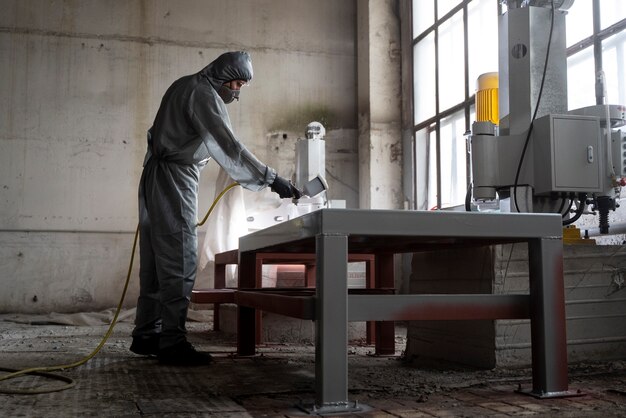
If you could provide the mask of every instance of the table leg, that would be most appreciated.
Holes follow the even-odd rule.
[[[375,353],[378,355],[395,355],[395,321],[377,321],[375,328]],[[394,271],[394,255],[387,253],[385,254],[377,254],[375,265],[376,272],[375,277],[375,288],[395,288]]]
[[[531,395],[539,397],[553,397],[568,396],[568,375],[566,329],[563,269],[563,256],[562,241],[558,239],[537,239],[529,241],[530,305],[532,352],[532,364],[533,386]]]
[[[347,236],[320,234],[316,239],[317,266],[316,289],[316,340],[315,363],[315,385],[316,391],[315,408],[316,412],[336,412],[348,410],[347,387],[348,372],[347,353],[348,339],[347,335],[348,325],[347,305],[348,301],[347,293],[347,265],[348,255]]]
[[[365,265],[366,267],[366,289],[372,289],[376,288],[376,265],[375,261],[366,261]],[[366,321],[366,341],[368,345],[372,345],[376,344],[376,321]]]
[[[305,264],[305,287],[310,288],[315,288],[316,274],[316,268],[315,263],[307,263],[309,264]]]
[[[255,345],[259,345],[263,342],[262,333],[263,329],[262,320],[262,311],[256,309],[255,316]],[[263,258],[256,256],[254,277],[255,277],[254,285],[249,287],[259,288],[263,287],[262,281],[263,267]]]
[[[237,306],[237,351],[239,356],[250,356],[255,354],[255,345],[257,326],[256,310],[252,308]],[[239,256],[239,273],[238,288],[255,288],[257,263],[256,262],[256,255],[252,252],[242,252]]]
[[[225,288],[226,276],[226,264],[218,263],[216,261],[214,269],[214,289],[221,289]],[[214,331],[220,331],[220,304],[213,304],[214,324]]]

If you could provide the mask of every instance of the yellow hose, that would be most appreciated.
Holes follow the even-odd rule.
[[[211,206],[208,210],[207,213],[201,222],[198,223],[197,226],[203,226],[206,221],[221,198],[231,189],[238,185],[239,185],[239,183],[235,182],[226,187],[217,197],[214,201]]]
[[[113,318],[106,333],[96,348],[87,356],[73,363],[54,366],[50,366],[36,367],[20,370],[5,368],[0,368],[1,371],[6,371],[10,373],[0,377],[0,382],[28,374],[38,375],[66,382],[69,384],[60,387],[49,389],[20,389],[0,388],[0,393],[9,394],[38,394],[55,392],[64,390],[75,386],[76,382],[69,378],[49,373],[53,371],[59,371],[74,368],[84,364],[95,356],[102,348],[112,333],[120,312],[126,295],[130,280],[139,233],[139,224],[135,233],[129,266],[126,280],[120,300],[118,304]],[[201,227],[206,221],[219,201],[229,190],[239,184],[235,182],[223,190],[213,202],[202,221],[196,225]]]

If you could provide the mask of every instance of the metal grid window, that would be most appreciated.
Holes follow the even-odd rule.
[[[471,177],[466,137],[475,118],[474,111],[476,80],[482,73],[498,71],[498,41],[497,16],[507,9],[497,0],[412,0],[414,145],[416,210],[426,210],[462,206]],[[626,0],[576,0],[567,14],[568,77],[568,107],[572,109],[598,103],[595,87],[595,73],[604,68],[608,88],[607,93],[609,103],[626,104]]]

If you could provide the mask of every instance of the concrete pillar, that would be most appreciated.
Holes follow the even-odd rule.
[[[359,127],[359,180],[360,208],[369,209],[398,209],[403,207],[402,170],[401,102],[401,67],[400,22],[398,11],[398,2],[394,0],[357,0],[357,92]]]

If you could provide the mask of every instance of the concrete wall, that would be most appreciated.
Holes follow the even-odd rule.
[[[315,119],[325,124],[329,133],[327,165],[331,199],[345,199],[349,208],[358,206],[355,21],[356,5],[354,1],[264,0],[186,0],[104,1],[0,0],[0,237],[0,312],[39,312],[99,309],[115,305],[125,279],[136,222],[136,193],[145,147],[145,137],[166,87],[178,77],[196,72],[225,50],[244,49],[252,54],[256,78],[242,93],[242,101],[228,106],[235,131],[253,152],[288,178],[295,168],[294,145],[307,123]],[[212,164],[202,173],[200,210],[203,214],[213,200],[216,165]],[[137,288],[134,281],[126,305],[135,304]]]

